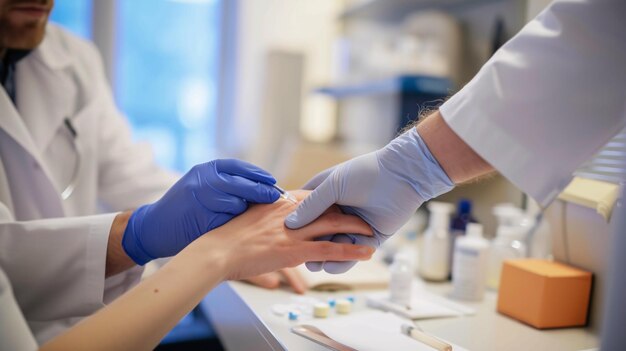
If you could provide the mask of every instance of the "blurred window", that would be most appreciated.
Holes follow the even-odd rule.
[[[113,58],[113,88],[119,108],[126,114],[132,125],[135,139],[152,143],[159,165],[184,172],[195,164],[207,161],[217,156],[216,147],[216,120],[219,77],[222,0],[119,0],[110,4],[115,7],[115,44],[115,54]],[[80,36],[88,39],[92,37],[92,12],[93,0],[64,0],[56,1],[51,20]],[[108,28],[97,28],[94,30],[111,30]]]
[[[158,160],[163,166],[183,171],[198,163],[207,161],[215,157],[216,113],[219,62],[221,0],[133,0],[117,2],[117,41],[115,71],[115,90],[117,101],[132,122],[137,139],[150,141],[155,147]]]
[[[50,17],[50,20],[60,25],[81,37],[88,39],[92,39],[92,23],[91,19],[92,9],[92,0],[63,0],[59,1],[56,1]]]

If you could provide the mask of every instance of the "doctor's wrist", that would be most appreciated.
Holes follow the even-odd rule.
[[[136,265],[135,262],[128,256],[122,246],[122,239],[128,223],[133,211],[127,211],[118,214],[114,219],[110,229],[107,248],[105,277],[109,277],[122,272]]]
[[[494,173],[494,168],[489,164],[458,136],[448,125],[438,110],[427,117],[417,125],[417,132],[441,167],[452,181],[458,185]]]

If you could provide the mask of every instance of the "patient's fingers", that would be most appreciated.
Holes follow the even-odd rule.
[[[301,294],[305,293],[307,288],[304,280],[296,268],[286,268],[279,271],[284,277],[287,283],[296,293]]]
[[[340,261],[363,260],[368,260],[374,252],[374,249],[368,246],[348,244],[341,244],[325,241],[317,241],[313,242],[303,242],[300,246],[300,254],[299,258],[304,262],[311,261]]]
[[[274,272],[263,274],[245,279],[245,281],[257,286],[268,289],[274,289],[279,287],[281,279],[279,274]]]
[[[368,236],[372,236],[373,234],[371,227],[365,222],[357,216],[343,214],[341,213],[326,213],[313,222],[299,229],[289,231],[289,235],[302,240],[311,240],[318,237],[330,234],[341,233],[349,233],[360,234]]]

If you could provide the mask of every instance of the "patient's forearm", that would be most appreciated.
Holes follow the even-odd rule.
[[[152,350],[186,313],[193,309],[209,291],[224,279],[224,267],[219,266],[222,260],[218,251],[209,249],[210,239],[205,234],[153,275],[96,314],[86,319],[72,329],[43,346],[41,350],[59,350],[78,349],[101,350]]]
[[[444,120],[441,114],[437,111],[417,125],[417,131],[426,144],[433,155],[451,180],[456,184],[467,182],[488,174],[494,172],[494,168],[484,160],[467,145],[447,124]]]
[[[314,222],[298,230],[289,230],[284,225],[284,219],[295,206],[288,201],[280,200],[272,204],[251,206],[246,212],[195,240],[156,273],[94,315],[88,318],[42,347],[46,351],[83,349],[88,350],[152,350],[167,332],[213,288],[222,281],[229,279],[242,279],[288,267],[294,267],[307,261],[344,261],[369,259],[374,251],[371,247],[344,243],[332,243],[313,239],[338,232],[348,232],[369,236],[373,235],[370,226],[358,217],[336,212],[324,214]],[[292,192],[301,201],[306,192]]]

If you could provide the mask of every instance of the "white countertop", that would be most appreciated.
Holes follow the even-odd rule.
[[[208,313],[225,348],[231,350],[326,350],[322,347],[290,332],[290,328],[298,322],[289,322],[286,316],[279,317],[270,310],[274,304],[289,304],[297,295],[286,290],[266,290],[240,282],[229,282],[221,285],[205,298],[202,305]],[[471,350],[506,350],[510,351],[521,350],[583,350],[598,347],[599,339],[585,328],[571,328],[540,331],[497,313],[495,308],[497,295],[489,292],[481,303],[468,303],[467,305],[476,308],[477,314],[469,316],[435,319],[418,321],[418,325],[425,331],[433,335],[452,342]],[[325,299],[335,297],[356,296],[354,310],[365,309],[365,295],[371,291],[330,293],[310,292],[305,295]],[[450,283],[433,284],[429,283],[425,285],[429,291],[445,295],[450,289]]]

